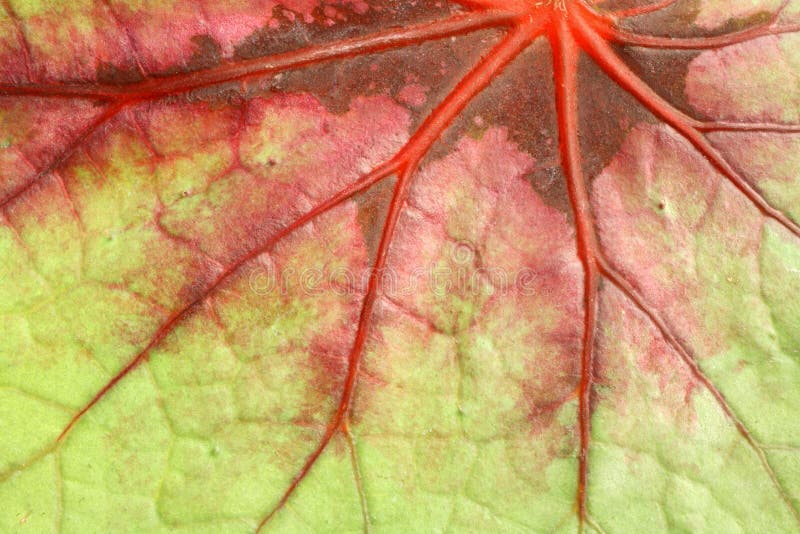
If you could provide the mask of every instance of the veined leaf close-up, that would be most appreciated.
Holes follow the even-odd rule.
[[[0,533],[661,533],[800,533],[800,0],[0,0]]]

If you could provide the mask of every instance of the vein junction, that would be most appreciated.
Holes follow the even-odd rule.
[[[584,334],[580,357],[581,373],[578,387],[580,439],[577,508],[581,522],[589,522],[586,491],[591,428],[595,338],[599,285],[603,279],[617,287],[647,316],[681,356],[697,379],[704,384],[756,453],[794,515],[798,515],[768,463],[764,451],[703,372],[664,319],[607,260],[599,242],[583,174],[578,135],[578,61],[587,55],[615,82],[686,139],[766,217],[772,219],[799,238],[800,227],[747,182],[704,135],[712,131],[799,132],[798,125],[707,122],[689,117],[657,94],[624,63],[610,44],[631,45],[662,49],[705,49],[741,43],[758,37],[796,31],[800,28],[777,25],[778,13],[766,23],[729,34],[703,38],[677,38],[641,35],[620,29],[618,21],[667,7],[670,1],[616,13],[603,12],[580,0],[475,0],[463,2],[470,10],[443,20],[400,28],[261,58],[225,64],[190,74],[180,74],[126,85],[84,84],[58,84],[0,85],[0,95],[43,96],[93,100],[106,107],[104,112],[30,181],[0,200],[4,209],[30,188],[38,179],[57,168],[79,145],[120,112],[139,103],[185,94],[200,88],[275,74],[289,69],[308,68],[328,61],[416,45],[433,40],[472,33],[487,28],[503,28],[506,34],[436,107],[401,150],[353,183],[276,233],[264,246],[250,251],[221,271],[208,288],[183,308],[172,313],[148,344],[74,416],[50,449],[54,451],[84,415],[133,369],[148,358],[149,351],[246,262],[271,248],[277,241],[361,192],[392,176],[398,177],[360,313],[357,332],[348,359],[346,377],[336,410],[323,436],[276,504],[265,514],[258,528],[263,527],[286,503],[336,435],[346,430],[373,308],[381,290],[379,274],[384,267],[395,229],[420,162],[466,106],[536,39],[547,38],[553,55],[559,134],[559,151],[577,231],[576,252],[584,268]]]

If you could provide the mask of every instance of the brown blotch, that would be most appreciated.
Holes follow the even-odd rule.
[[[121,67],[108,62],[100,62],[98,66],[96,75],[98,83],[112,85],[123,85],[140,82],[144,79],[140,71],[134,67],[127,66]]]

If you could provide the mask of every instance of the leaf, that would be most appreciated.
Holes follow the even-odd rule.
[[[0,308],[4,326],[0,349],[0,532],[740,532],[800,532],[800,211],[798,7],[794,2],[711,0],[694,2],[470,0],[458,4],[347,0],[238,0],[226,2],[52,2],[4,0],[0,14]]]

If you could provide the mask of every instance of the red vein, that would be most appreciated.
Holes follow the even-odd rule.
[[[638,34],[621,28],[600,17],[592,17],[591,21],[594,28],[600,35],[616,43],[651,48],[684,50],[699,49],[713,49],[742,43],[762,37],[800,31],[800,25],[796,24],[781,26],[775,26],[780,14],[785,6],[785,1],[781,8],[776,11],[767,22],[750,27],[743,30],[713,36],[701,37],[676,37]]]
[[[201,71],[160,78],[151,78],[139,83],[122,86],[97,84],[63,84],[14,86],[9,84],[0,84],[0,95],[63,97],[70,98],[81,97],[112,101],[109,107],[91,123],[43,169],[31,180],[21,185],[0,201],[0,209],[21,196],[43,176],[62,163],[95,131],[126,107],[147,100],[175,94],[214,84],[298,68],[337,58],[351,57],[374,52],[418,44],[431,40],[470,33],[482,29],[510,24],[512,15],[497,10],[459,15],[446,19],[377,33],[369,36],[343,40],[275,55],[227,64]]]
[[[469,33],[483,29],[506,25],[511,22],[511,15],[499,10],[456,15],[447,19],[388,30],[363,37],[352,38],[268,56],[226,63],[203,70],[163,77],[149,78],[141,82],[123,85],[93,83],[16,85],[0,84],[0,94],[73,98],[78,97],[105,100],[145,100],[183,93],[200,88],[236,80],[276,73],[334,59],[339,59],[413,45],[432,40]]]
[[[695,127],[699,131],[705,132],[720,131],[743,132],[761,132],[784,133],[800,133],[800,124],[769,123],[763,122],[751,122],[715,121],[698,122]]]
[[[689,369],[695,379],[700,383],[710,392],[725,415],[733,424],[742,437],[755,452],[771,481],[776,488],[795,519],[800,523],[800,515],[778,479],[767,458],[763,448],[753,437],[743,422],[736,414],[722,393],[705,374],[700,367],[696,359],[685,345],[672,331],[668,324],[621,273],[611,266],[604,256],[600,255],[597,259],[599,268],[603,276],[622,292],[625,297],[638,309],[642,312],[657,329],[661,335],[676,352]]]
[[[294,478],[275,507],[258,524],[257,532],[285,505],[294,491],[305,478],[334,436],[340,429],[341,424],[349,410],[360,363],[360,357],[366,340],[367,328],[377,295],[380,275],[385,266],[389,246],[408,190],[410,173],[405,169],[397,181],[381,239],[376,260],[370,274],[367,291],[361,311],[355,341],[348,358],[348,369],[338,406],[319,443],[309,456],[299,472]]]
[[[664,36],[644,35],[634,33],[620,28],[609,26],[602,27],[604,36],[616,43],[651,48],[685,50],[710,49],[724,47],[749,41],[762,37],[796,32],[800,31],[800,25],[790,25],[779,27],[775,27],[768,25],[760,25],[745,30],[717,36],[690,38],[680,38]]]
[[[766,216],[775,220],[796,236],[800,238],[800,227],[782,212],[774,207],[746,180],[742,177],[705,137],[699,129],[704,124],[688,116],[666,101],[636,75],[616,54],[604,40],[592,27],[585,12],[575,12],[575,16],[569,20],[582,47],[608,75],[653,113],[671,126],[688,141],[724,176],[734,185]]]
[[[146,346],[134,357],[111,379],[95,395],[72,419],[61,432],[56,441],[61,441],[82,417],[91,409],[118,383],[147,358],[151,350],[156,346],[184,319],[190,314],[195,307],[206,299],[243,265],[254,258],[270,250],[279,241],[301,227],[355,195],[395,172],[397,168],[396,164],[390,162],[379,166],[374,170],[291,223],[274,235],[263,245],[250,251],[219,273],[209,286],[194,299],[169,317],[156,332]]]
[[[598,534],[606,534],[606,532],[594,518],[589,515],[586,519],[586,524],[593,528]]]
[[[61,432],[56,441],[61,441],[81,418],[91,409],[128,374],[147,358],[151,350],[171,332],[179,322],[187,316],[196,305],[200,303],[246,262],[270,249],[276,242],[303,225],[381,180],[407,167],[410,162],[418,162],[439,134],[462,109],[471,98],[464,101],[463,95],[458,94],[458,86],[445,100],[438,109],[441,113],[434,113],[396,156],[338,193],[330,199],[284,228],[263,246],[248,253],[219,274],[215,280],[200,294],[185,306],[168,317],[144,348],[98,391],[92,399],[77,413]],[[120,101],[105,112],[111,117],[124,107],[126,101]],[[498,70],[493,70],[490,76],[477,80],[486,85]],[[446,121],[442,122],[442,117],[451,117]],[[97,123],[101,125],[104,120],[98,119]]]
[[[60,165],[67,159],[96,131],[104,124],[110,120],[115,116],[124,108],[124,104],[120,103],[115,103],[110,105],[81,131],[73,141],[66,146],[60,153],[58,153],[50,163],[36,174],[32,179],[14,189],[10,193],[0,200],[0,209],[2,209],[15,200],[20,197],[44,176],[51,172]]]
[[[114,8],[110,0],[101,0],[101,2],[104,6],[117,27],[125,36],[140,74],[144,77],[148,76],[147,70],[145,69],[141,60],[141,54],[131,31],[124,23]]]
[[[488,11],[480,13],[470,13],[435,22],[421,24],[374,34],[370,36],[344,40],[276,55],[228,64],[202,71],[161,78],[148,79],[140,83],[123,86],[95,84],[75,85],[39,85],[17,86],[0,83],[0,95],[78,97],[102,99],[110,99],[113,103],[91,123],[48,165],[32,179],[18,187],[0,201],[0,209],[21,196],[41,178],[64,161],[95,131],[127,106],[146,100],[183,92],[209,85],[297,68],[336,58],[352,57],[362,54],[417,44],[427,41],[462,34],[509,23],[509,14],[496,11]]]
[[[579,518],[582,525],[587,518],[586,490],[588,479],[588,458],[591,430],[591,403],[594,367],[594,348],[597,317],[597,302],[599,275],[596,259],[598,247],[593,228],[591,208],[582,169],[578,128],[577,70],[580,51],[565,19],[560,19],[553,30],[550,38],[553,53],[557,116],[559,129],[559,147],[571,205],[575,219],[577,252],[583,266],[584,276],[584,317],[579,390],[579,426],[580,442],[577,499]]]
[[[676,3],[678,0],[662,0],[662,1],[637,7],[615,11],[607,14],[617,19],[631,18],[659,11],[664,9]]]
[[[767,204],[730,166],[699,132],[704,129],[728,129],[741,130],[752,126],[754,130],[763,125],[719,122],[703,123],[685,115],[659,96],[630,70],[580,15],[573,19],[574,28],[579,37],[581,46],[612,78],[653,112],[675,128],[720,170],[767,215],[789,224],[789,230],[798,235],[797,227],[782,214]],[[728,418],[732,421],[737,430],[756,453],[763,467],[795,519],[800,523],[800,515],[775,474],[762,447],[754,439],[744,424],[736,415],[721,392],[702,371],[695,359],[655,310],[638,293],[631,284],[606,261],[599,248],[595,248],[595,261],[600,273],[613,284],[644,313],[660,332],[663,337],[677,352],[697,380],[707,388]],[[597,234],[593,228],[594,240]],[[784,125],[767,125],[771,127]]]
[[[273,247],[275,243],[295,230],[381,180],[407,167],[410,161],[418,162],[430,146],[451,121],[458,114],[474,95],[465,98],[463,94],[456,94],[459,90],[459,85],[420,128],[397,156],[386,162],[335,195],[330,199],[296,220],[278,233],[263,246],[250,252],[221,272],[208,288],[180,310],[172,314],[158,330],[147,345],[90,400],[73,418],[60,434],[57,441],[61,440],[81,418],[121,380],[145,359],[153,348],[169,334],[180,321],[188,315],[195,306],[206,298],[245,263]],[[497,60],[482,62],[481,66],[491,65],[492,70],[487,77],[484,72],[477,80],[471,80],[469,74],[465,80],[481,84],[480,88],[488,84],[504,63],[499,66]]]
[[[342,429],[345,440],[350,453],[350,459],[362,512],[363,532],[367,534],[371,533],[371,524],[368,505],[365,490],[358,460],[355,441],[350,430],[349,417],[343,422]]]
[[[586,507],[593,370],[593,353],[597,316],[597,298],[600,275],[604,274],[618,287],[626,281],[620,277],[615,281],[599,252],[585,181],[582,172],[578,129],[577,70],[580,47],[587,51],[614,80],[684,136],[764,212],[800,236],[794,223],[773,208],[733,169],[700,132],[715,130],[758,131],[799,131],[800,126],[759,123],[703,122],[690,118],[664,100],[625,66],[603,39],[635,39],[660,48],[668,41],[672,48],[708,48],[759,36],[758,31],[767,34],[800,30],[760,26],[726,35],[706,38],[671,39],[654,36],[644,36],[596,24],[601,18],[579,8],[569,10],[576,15],[568,20],[566,14],[552,15],[545,9],[531,8],[528,21],[516,15],[494,11],[470,13],[439,21],[401,28],[262,58],[229,63],[198,72],[176,75],[120,86],[93,83],[58,85],[32,84],[21,86],[0,83],[0,94],[88,98],[112,101],[111,105],[33,180],[2,201],[0,208],[23,193],[36,180],[62,163],[89,135],[125,107],[137,102],[185,92],[202,87],[274,73],[334,59],[376,52],[502,25],[512,26],[510,33],[459,83],[396,156],[281,230],[260,248],[252,251],[222,271],[201,295],[168,318],[148,343],[69,423],[56,440],[57,445],[84,414],[141,362],[190,312],[245,263],[270,249],[280,239],[385,177],[400,172],[368,284],[339,404],[317,448],[313,451],[276,506],[259,524],[259,529],[285,504],[339,430],[351,440],[346,425],[372,312],[379,293],[380,273],[385,265],[395,229],[406,200],[414,171],[431,147],[468,103],[502,71],[546,26],[552,30],[550,37],[553,53],[561,156],[571,203],[575,216],[578,254],[584,267],[584,328],[579,389],[580,461],[577,499],[581,522],[591,523]],[[687,351],[677,351],[698,374],[749,443],[756,447],[767,471],[781,490],[764,453],[730,409],[719,391],[705,377]],[[669,1],[615,13],[612,17],[636,16],[671,5]],[[648,315],[669,342],[671,334],[655,313]],[[647,314],[650,307],[634,298],[634,303]]]
[[[412,176],[432,145],[473,98],[485,88],[516,57],[543,31],[546,20],[545,15],[520,23],[468,73],[438,107],[432,113],[397,156],[403,170],[397,182],[383,229],[377,255],[371,271],[359,319],[356,336],[348,360],[348,368],[338,406],[318,445],[311,453],[278,502],[260,521],[257,530],[261,529],[286,503],[311,470],[341,426],[349,412],[357,380],[360,363],[367,337],[369,325],[380,288],[381,274],[384,270],[396,226],[408,195]]]

